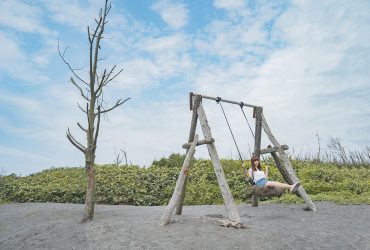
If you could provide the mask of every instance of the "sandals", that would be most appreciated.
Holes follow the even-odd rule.
[[[298,182],[294,184],[293,185],[293,189],[292,187],[291,192],[293,192],[297,191],[300,186],[300,183]]]

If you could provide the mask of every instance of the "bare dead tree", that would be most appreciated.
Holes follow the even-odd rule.
[[[121,148],[117,154],[116,148],[114,151],[115,156],[114,161],[114,165],[115,163],[116,167],[119,167],[121,163],[122,163],[124,158],[125,158],[125,165],[128,166],[127,152],[126,151],[125,145],[124,145],[122,150]]]
[[[107,22],[106,18],[110,12],[111,4],[108,0],[105,0],[104,9],[100,9],[99,16],[95,21],[95,25],[92,30],[88,25],[87,30],[89,49],[89,76],[87,80],[78,74],[78,70],[71,67],[70,63],[66,60],[65,56],[66,48],[62,54],[58,45],[58,51],[61,58],[73,75],[69,81],[77,88],[86,104],[84,108],[78,104],[79,109],[86,115],[87,128],[79,123],[76,125],[86,134],[87,142],[85,146],[81,143],[73,136],[68,127],[66,134],[68,141],[84,154],[85,160],[85,165],[87,177],[87,192],[85,202],[85,212],[82,222],[87,222],[93,220],[95,203],[95,187],[96,185],[94,163],[95,165],[95,154],[97,146],[101,117],[102,114],[106,114],[125,103],[129,98],[117,100],[114,105],[107,107],[103,98],[103,92],[106,86],[110,83],[121,73],[123,69],[116,71],[116,65],[109,69],[104,69],[102,73],[98,73],[98,63],[102,60],[99,56],[101,47],[101,43],[104,38],[103,36]]]
[[[115,156],[114,161],[115,166],[118,167],[120,166],[122,162],[124,157],[125,157],[125,162],[127,166],[127,155],[125,151],[121,149],[120,148],[120,152],[116,153],[118,152],[115,152]]]
[[[122,152],[125,159],[125,163],[127,167],[128,164],[127,155],[127,152],[124,144],[124,149],[122,150],[121,148],[120,151]]]
[[[123,160],[123,157],[125,156],[121,155],[121,152],[119,152],[117,153],[115,149],[115,153],[114,164],[116,167],[119,167]]]
[[[342,145],[340,139],[331,137],[328,146],[329,150],[332,152],[334,157],[336,156],[340,157],[339,158],[339,163],[345,164],[344,165],[349,163],[349,159],[348,159],[346,151]],[[337,161],[337,160],[338,159],[334,158],[334,162]]]

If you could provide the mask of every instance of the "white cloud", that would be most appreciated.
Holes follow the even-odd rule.
[[[172,35],[156,37],[142,37],[136,44],[137,50],[136,54],[130,56],[128,60],[120,61],[122,62],[118,65],[125,70],[118,76],[117,81],[119,84],[118,88],[129,89],[133,90],[135,93],[139,93],[146,88],[161,85],[169,78],[187,74],[189,75],[194,66],[194,62],[189,53],[190,45],[189,38],[182,34],[176,33]],[[143,57],[141,53],[144,53],[150,56]]]
[[[16,95],[5,90],[1,90],[1,98],[0,103],[4,104],[2,105],[13,106],[15,111],[16,110],[22,110],[26,112],[32,112],[36,110],[41,108],[43,106],[37,101],[36,101],[28,96],[24,95]]]
[[[265,23],[276,18],[276,13],[270,11],[270,16],[257,13],[252,26],[248,26],[248,17],[241,15],[235,22],[234,16],[220,21],[215,21],[208,26],[205,35],[198,37],[196,43],[199,52],[218,56],[219,60],[199,69],[195,81],[196,91],[216,96],[222,93],[222,97],[238,100],[245,100],[255,104],[264,106],[266,117],[277,137],[282,142],[296,148],[307,150],[308,145],[316,147],[315,137],[316,131],[326,139],[332,136],[342,137],[345,144],[352,148],[363,148],[363,143],[370,145],[370,138],[362,140],[362,145],[356,145],[354,137],[359,138],[354,127],[365,132],[363,124],[369,124],[370,120],[366,116],[370,111],[370,106],[364,96],[360,97],[356,92],[363,91],[369,93],[368,81],[370,74],[365,68],[370,62],[370,53],[368,24],[370,20],[368,3],[361,2],[348,2],[341,4],[330,2],[320,5],[314,2],[295,2],[277,19],[270,34],[268,29],[263,28]],[[255,61],[248,61],[249,51],[255,52],[258,47],[268,47],[261,50]],[[282,48],[274,48],[275,41],[286,45]],[[244,39],[242,34],[251,34]],[[264,58],[258,63],[258,57]],[[343,121],[350,121],[351,125]]]
[[[128,102],[121,108],[112,112],[110,115],[111,122],[105,122],[102,126],[100,144],[98,148],[97,157],[98,162],[106,163],[107,162],[113,162],[115,148],[123,148],[123,144],[125,145],[129,159],[134,163],[148,166],[153,160],[170,154],[174,152],[183,152],[181,146],[187,140],[191,114],[188,110],[188,98],[185,96],[174,96],[171,100],[161,101],[148,101],[142,102],[134,98]]]
[[[85,2],[71,0],[59,1],[53,1],[43,0],[43,3],[50,12],[49,18],[58,23],[68,25],[82,31],[82,32],[86,32],[86,27],[90,24],[96,24],[92,21],[98,16],[99,9],[104,7],[103,5],[104,1],[94,0],[83,1]]]
[[[251,60],[253,64],[255,64],[271,52],[275,40],[270,38],[270,30],[265,28],[266,23],[273,21],[279,11],[279,10],[272,11],[268,8],[268,12],[273,12],[268,15],[258,13],[253,16],[244,16],[238,14],[238,17],[235,21],[233,17],[213,20],[206,26],[203,33],[201,33],[196,37],[194,42],[198,53],[207,55],[208,56],[218,56],[222,62],[228,61],[241,60],[247,61]]]
[[[245,1],[243,0],[215,0],[213,4],[215,8],[222,8],[227,10],[231,10],[238,9],[245,7]]]
[[[0,31],[0,53],[2,58],[0,61],[0,71],[8,74],[14,79],[18,79],[25,80],[29,82],[43,82],[48,79],[43,75],[31,61],[26,52],[21,49],[16,41],[15,37],[10,37],[6,34]]]
[[[157,80],[160,75],[160,70],[152,61],[145,59],[139,59],[135,60],[124,62],[122,66],[125,70],[117,77],[117,81],[121,84],[117,87],[126,88],[135,90],[136,89],[138,93],[144,88],[154,84],[158,84]]]
[[[188,11],[186,5],[182,3],[176,2],[174,2],[170,0],[159,0],[152,6],[153,10],[157,11],[160,15],[164,22],[166,22],[171,28],[175,29],[179,29],[183,27],[187,24],[188,20]]]
[[[0,49],[2,60],[0,64],[2,71],[7,73],[14,79],[20,79],[29,82],[33,81],[38,82],[44,82],[47,78],[40,68],[47,65],[55,52],[57,32],[50,29],[44,23],[42,18],[45,12],[42,8],[30,5],[21,1],[10,1],[6,0],[0,2],[0,24],[3,28],[0,32],[0,38],[2,45]],[[28,43],[37,36],[37,45]]]
[[[29,5],[19,1],[15,0],[4,0],[0,2],[0,25],[8,27],[21,32],[40,33],[40,34],[47,35],[51,33],[51,31],[43,25],[40,19],[43,13],[42,10],[37,7]]]
[[[173,34],[175,35],[157,37],[157,38],[146,39],[146,45],[144,45],[145,49],[151,52],[156,53],[161,53],[169,51],[172,52],[176,52],[185,50],[189,48],[187,44],[188,41],[184,35],[179,33]]]
[[[277,28],[281,29],[288,42],[288,48],[273,54],[261,69],[260,76],[255,82],[256,86],[264,86],[268,97],[267,105],[273,107],[271,113],[280,111],[275,107],[291,111],[285,115],[288,121],[296,120],[293,133],[284,135],[302,147],[317,130],[326,137],[333,136],[343,137],[345,143],[352,148],[360,148],[362,145],[355,145],[351,135],[348,131],[348,127],[357,127],[361,130],[361,124],[370,122],[367,120],[360,120],[355,117],[361,117],[365,118],[364,114],[370,112],[370,105],[363,99],[359,99],[351,93],[354,88],[369,89],[368,84],[361,79],[368,79],[370,74],[363,70],[364,66],[370,63],[369,53],[370,49],[366,41],[370,38],[365,20],[370,21],[370,17],[361,9],[370,9],[369,3],[363,6],[359,3],[346,3],[342,5],[334,5],[327,2],[319,7],[313,3],[305,2],[298,2],[279,20]],[[347,58],[357,57],[361,54],[359,63],[354,67]],[[301,134],[301,143],[294,138],[294,134]],[[351,126],[343,121],[351,121]],[[362,53],[354,54],[355,51],[362,51]]]

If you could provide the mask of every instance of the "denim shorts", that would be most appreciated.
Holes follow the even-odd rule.
[[[265,178],[258,180],[255,184],[256,186],[263,187],[265,186],[268,180]]]

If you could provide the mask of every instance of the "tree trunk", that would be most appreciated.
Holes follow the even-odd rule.
[[[86,222],[92,221],[94,216],[95,198],[95,183],[96,185],[95,170],[93,164],[92,166],[88,166],[86,169],[87,175],[87,190],[85,202],[85,210],[84,217],[82,221],[83,223]]]
[[[95,198],[95,190],[96,186],[95,173],[94,165],[95,161],[95,150],[96,146],[95,142],[94,133],[95,128],[94,127],[95,122],[94,109],[94,103],[91,103],[89,113],[89,123],[87,133],[87,144],[88,146],[85,153],[86,165],[85,165],[87,177],[87,189],[85,201],[85,210],[84,217],[82,222],[87,222],[92,221],[94,216]],[[93,102],[96,99],[92,98]]]

